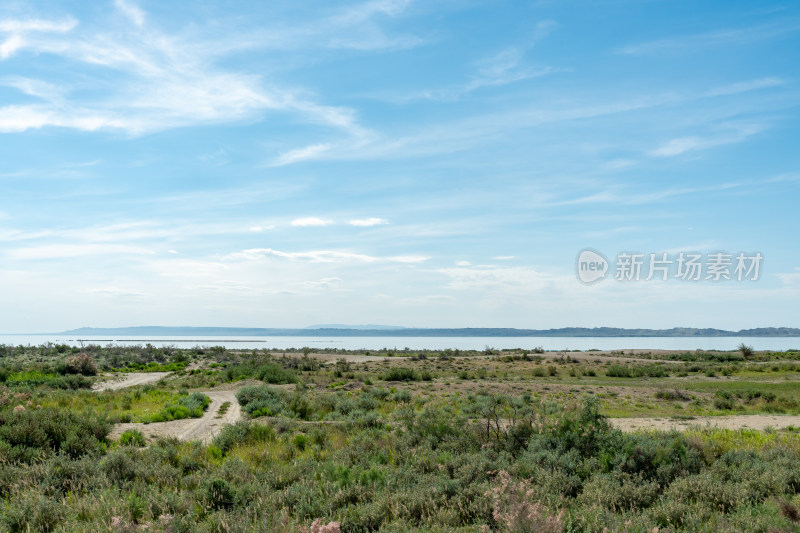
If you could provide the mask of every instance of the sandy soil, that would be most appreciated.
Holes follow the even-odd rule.
[[[234,423],[242,418],[240,406],[235,396],[235,390],[216,390],[203,392],[212,400],[203,417],[147,424],[139,423],[129,423],[117,424],[110,433],[109,439],[115,440],[125,431],[129,429],[140,429],[147,439],[158,436],[173,437],[183,440],[198,440],[204,442],[208,442],[221,430],[224,425]],[[230,406],[224,415],[218,415],[219,409],[224,402],[230,402]]]
[[[694,427],[715,427],[723,429],[739,429],[746,428],[758,430],[763,430],[767,428],[781,429],[790,426],[800,427],[800,416],[778,415],[730,415],[728,416],[696,417],[688,420],[669,418],[616,418],[608,419],[611,424],[624,431],[629,432],[640,430],[661,430],[665,431],[674,430],[682,431]]]
[[[108,381],[98,383],[92,388],[97,391],[113,390],[156,382],[170,374],[170,372],[151,372],[147,373],[127,373]]]

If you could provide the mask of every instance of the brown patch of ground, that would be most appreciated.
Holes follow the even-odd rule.
[[[170,372],[156,372],[140,373],[132,372],[115,376],[112,380],[97,383],[93,388],[95,391],[113,390],[151,383],[154,383],[171,374]]]
[[[747,428],[757,430],[763,430],[768,428],[781,429],[791,426],[800,427],[800,416],[794,415],[731,415],[721,416],[694,417],[690,419],[664,418],[620,418],[608,419],[611,424],[620,429],[627,432],[633,432],[643,430],[654,430],[665,431],[676,430],[681,431],[695,427],[714,427],[724,429],[740,429]]]

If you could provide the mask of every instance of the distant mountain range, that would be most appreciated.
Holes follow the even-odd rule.
[[[305,330],[312,329],[333,329],[378,330],[383,331],[405,329],[407,329],[401,326],[381,325],[375,325],[371,324],[363,325],[328,324],[327,324],[319,324],[306,327]]]
[[[177,327],[149,326],[110,328],[97,328],[85,327],[63,332],[59,334],[95,336],[176,336],[180,337],[201,336],[256,336],[260,337],[281,336],[329,337],[789,337],[800,336],[800,328],[777,327],[746,329],[735,331],[707,328],[635,329],[606,327],[588,328],[575,327],[550,329],[483,328],[405,328],[397,326],[367,325],[363,326],[337,325],[320,325],[297,329],[281,328],[194,327]]]

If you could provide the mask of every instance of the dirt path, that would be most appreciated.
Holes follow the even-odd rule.
[[[98,383],[92,388],[97,391],[113,390],[156,382],[172,373],[168,372],[158,372],[138,373],[132,372],[130,373],[125,373],[121,379],[117,377],[111,380]]]
[[[138,429],[148,438],[163,436],[168,437],[176,437],[182,440],[198,440],[204,442],[208,442],[221,430],[224,425],[234,423],[241,419],[241,409],[233,390],[216,390],[203,392],[210,398],[211,402],[203,417],[164,422],[146,424],[140,423],[125,423],[116,425],[109,435],[109,439],[115,440],[125,431],[129,429]],[[230,406],[224,415],[218,415],[221,405],[226,402],[230,402]]]
[[[681,431],[695,427],[714,427],[724,429],[741,429],[745,428],[759,430],[770,428],[779,429],[791,426],[800,427],[800,416],[778,415],[730,415],[725,416],[695,417],[691,419],[659,418],[612,418],[608,419],[611,424],[620,429],[627,432],[632,432],[640,430],[659,430],[663,431],[676,430]]]

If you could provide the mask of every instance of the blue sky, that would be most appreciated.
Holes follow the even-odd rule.
[[[800,121],[797,52],[800,48],[800,6],[792,2],[684,1],[436,1],[286,2],[12,1],[0,5],[0,193],[0,331],[9,332],[57,331],[81,326],[180,325],[299,327],[317,323],[376,323],[424,327],[717,327],[800,326],[796,302],[800,296],[797,204],[800,199]],[[613,260],[618,253],[760,252],[764,258],[758,281],[660,281],[579,283],[576,274],[576,254],[589,246]]]

